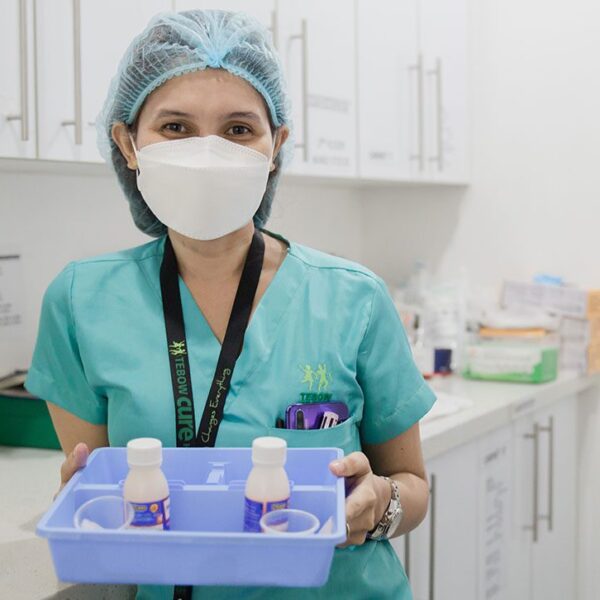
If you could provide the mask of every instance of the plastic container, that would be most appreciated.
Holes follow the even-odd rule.
[[[260,520],[260,524],[261,530],[265,533],[273,535],[278,535],[285,532],[297,536],[313,535],[319,527],[320,523],[316,516],[306,511],[295,509],[279,509],[281,510],[272,511],[264,514]]]
[[[245,504],[244,531],[251,532],[261,532],[260,520],[264,514],[273,511],[287,509],[289,504],[290,488],[288,477],[284,467],[286,461],[287,445],[285,440],[278,437],[267,436],[254,439],[252,446],[252,454],[253,468],[248,477],[245,490]]]
[[[152,528],[160,530],[168,530],[170,521],[170,503],[168,482],[161,469],[162,459],[162,444],[160,440],[155,438],[137,438],[129,441],[127,445],[127,459],[130,470],[124,483],[123,492],[124,497],[133,507],[135,515],[130,527],[137,527]]]
[[[330,461],[342,458],[342,450],[335,448],[288,448],[286,468],[291,484],[290,507],[312,513],[323,523],[333,516],[334,525],[332,533],[305,536],[283,533],[276,535],[243,532],[245,481],[252,467],[251,448],[164,448],[162,468],[169,483],[171,502],[171,530],[77,530],[73,524],[74,513],[85,501],[98,496],[119,494],[128,471],[126,448],[99,448],[90,453],[86,467],[77,472],[61,492],[37,525],[37,534],[48,539],[56,573],[59,579],[65,582],[182,585],[229,585],[311,587],[324,585],[327,581],[335,547],[346,539],[344,479],[335,477],[328,468]]]
[[[115,495],[95,497],[81,505],[75,513],[73,521],[76,528],[89,530],[92,529],[122,529],[128,527],[134,519],[134,510],[132,505],[124,500],[123,497]]]

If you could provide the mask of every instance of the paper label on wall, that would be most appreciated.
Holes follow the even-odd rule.
[[[23,290],[21,264],[21,259],[19,254],[6,252],[0,249],[0,338],[4,339],[21,333],[23,326]]]
[[[498,435],[492,436],[486,440],[482,449],[480,463],[480,513],[481,517],[479,564],[479,592],[478,597],[487,600],[499,600],[506,597],[507,589],[508,546],[510,531],[510,479],[511,475],[510,440],[508,433],[503,431]]]

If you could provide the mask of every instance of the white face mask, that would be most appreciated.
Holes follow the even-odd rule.
[[[157,218],[168,227],[187,237],[200,240],[212,240],[237,230],[251,221],[263,198],[269,174],[270,160],[260,152],[214,135],[202,137],[192,137],[150,144],[138,150],[132,142],[138,163],[137,185],[144,199]]]

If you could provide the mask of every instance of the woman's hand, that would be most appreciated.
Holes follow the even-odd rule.
[[[87,464],[87,460],[90,452],[88,446],[84,443],[78,443],[64,461],[61,467],[61,485],[53,500],[55,499],[76,472]]]
[[[373,529],[381,519],[391,499],[391,488],[388,482],[373,473],[369,460],[363,452],[354,452],[340,460],[331,463],[330,468],[333,474],[346,478],[346,516],[348,536],[346,542],[338,547],[364,544],[367,533]]]

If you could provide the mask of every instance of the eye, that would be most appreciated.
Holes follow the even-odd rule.
[[[248,127],[247,127],[243,125],[235,125],[231,127],[230,127],[227,133],[236,136],[245,135],[252,132],[251,131]]]
[[[175,122],[171,122],[164,125],[163,125],[162,129],[174,133],[183,133],[183,125],[180,123]]]

